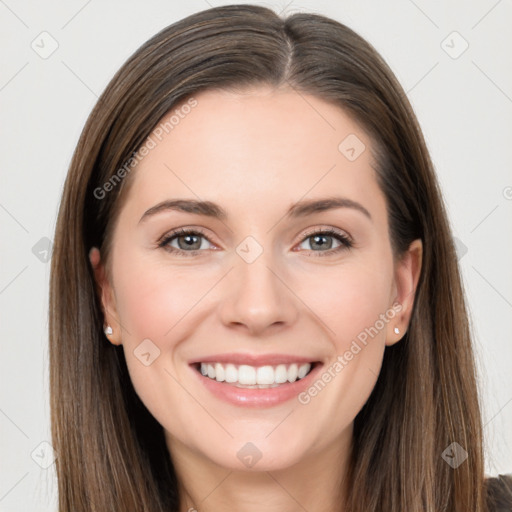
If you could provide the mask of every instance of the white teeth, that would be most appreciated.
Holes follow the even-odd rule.
[[[280,384],[285,383],[288,379],[288,375],[286,365],[282,364],[278,365],[275,371],[275,382]]]
[[[288,370],[288,381],[290,382],[294,382],[297,380],[298,372],[298,368],[297,364],[291,364]]]
[[[256,384],[256,368],[246,365],[241,365],[238,370],[238,383],[246,385],[252,385]]]
[[[309,372],[311,368],[311,363],[299,365],[295,363],[289,365],[281,364],[274,367],[269,365],[260,367],[255,367],[248,365],[241,365],[237,367],[233,364],[225,364],[218,363],[201,363],[200,368],[201,374],[215,380],[232,384],[242,387],[262,388],[273,387],[288,382],[292,383],[299,379],[304,378]]]
[[[222,365],[218,363],[216,363],[215,368],[215,377],[217,381],[221,382],[225,380],[225,373],[224,369]]]
[[[298,378],[300,379],[304,378],[309,371],[310,367],[311,366],[305,365],[301,365],[298,370]]]
[[[258,384],[266,385],[270,384],[274,384],[274,369],[270,366],[264,366],[258,368],[256,372],[256,379]]]
[[[232,364],[228,364],[225,368],[225,381],[228,383],[233,383],[237,382],[238,378],[238,371],[236,367]]]

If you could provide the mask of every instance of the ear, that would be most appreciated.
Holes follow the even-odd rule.
[[[408,328],[412,312],[418,282],[421,271],[423,249],[421,240],[417,239],[412,242],[408,249],[396,264],[395,269],[395,278],[394,297],[392,301],[395,305],[393,308],[397,313],[393,319],[388,322],[387,326],[386,345],[389,346],[393,345],[403,337]],[[399,332],[395,332],[395,328],[398,328]]]
[[[107,338],[113,345],[121,345],[121,332],[119,319],[116,308],[114,292],[107,276],[103,262],[101,262],[100,253],[98,248],[92,247],[89,253],[89,257],[94,273],[97,290],[101,300],[105,321],[104,329],[108,324],[112,329],[112,334],[105,334]]]

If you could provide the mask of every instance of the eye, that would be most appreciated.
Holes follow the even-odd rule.
[[[181,228],[179,229],[167,234],[158,242],[158,246],[172,253],[177,253],[182,254],[187,253],[187,255],[196,255],[203,250],[209,248],[202,241],[209,241],[208,239],[202,231],[198,229],[185,229]],[[176,242],[177,246],[170,245],[174,242]]]
[[[350,248],[354,245],[348,236],[333,229],[328,229],[326,230],[319,230],[306,233],[302,244],[309,241],[310,247],[324,249],[319,251],[314,249],[309,249],[314,253],[314,256],[327,256],[339,253],[339,252]],[[333,244],[332,239],[336,240],[340,244],[336,247],[332,248]]]
[[[211,243],[204,233],[199,229],[188,229],[180,228],[165,235],[158,243],[158,247],[162,248],[171,253],[194,256],[208,248],[208,243]],[[350,238],[346,235],[333,229],[324,229],[306,233],[301,245],[308,241],[311,249],[305,249],[315,253],[314,256],[326,256],[336,254],[341,251],[351,248],[353,244]],[[333,244],[332,239],[336,240],[339,245],[333,248]],[[322,250],[315,250],[318,248]]]

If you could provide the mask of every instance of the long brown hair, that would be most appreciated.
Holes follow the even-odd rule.
[[[162,511],[179,509],[177,478],[160,426],[143,405],[132,387],[121,347],[112,345],[104,336],[102,308],[88,256],[91,246],[100,247],[103,260],[109,261],[109,243],[130,180],[130,174],[105,194],[96,192],[126,164],[166,113],[204,89],[238,89],[253,85],[286,86],[331,102],[351,113],[371,137],[377,156],[378,180],[387,202],[391,241],[395,255],[400,256],[417,237],[423,241],[423,263],[409,328],[403,340],[386,350],[382,369],[372,394],[355,419],[353,447],[349,469],[348,502],[339,507],[352,512],[442,511],[485,512],[481,417],[468,318],[455,250],[442,198],[421,130],[406,96],[390,69],[371,45],[345,25],[320,15],[299,12],[283,19],[270,9],[249,5],[231,5],[204,10],[166,27],[136,51],[115,75],[100,98],[85,125],[68,172],[58,216],[51,267],[49,332],[52,437],[56,456],[60,512]],[[469,455],[458,468],[452,468],[442,457],[443,450],[456,441]]]

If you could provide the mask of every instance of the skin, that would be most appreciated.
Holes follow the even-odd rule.
[[[122,344],[133,384],[143,403],[165,429],[167,444],[180,481],[183,512],[193,507],[203,511],[238,510],[296,511],[301,506],[311,512],[338,510],[346,488],[340,485],[346,472],[354,418],[365,403],[377,380],[385,348],[400,341],[408,325],[421,266],[422,242],[417,239],[403,257],[395,261],[390,244],[385,198],[377,184],[369,139],[361,127],[340,108],[318,98],[285,89],[258,87],[239,92],[205,91],[195,96],[199,104],[136,165],[134,180],[115,229],[111,256],[112,274],[108,276],[98,248],[91,249],[90,258],[101,291],[106,323],[113,327],[110,343]],[[201,385],[187,361],[216,353],[287,354],[307,356],[328,366],[349,349],[352,341],[398,302],[402,307],[322,391],[304,405],[293,399],[277,406],[255,409],[232,405],[217,398]],[[139,222],[144,212],[161,201],[173,198],[211,200],[229,212],[225,221],[191,213],[166,210]],[[338,208],[294,219],[284,217],[291,204],[303,199],[316,199],[332,196],[343,196],[364,205],[372,219],[353,208]],[[199,255],[173,254],[157,246],[157,240],[173,228],[203,228]],[[351,237],[355,245],[334,253],[340,242],[328,237],[323,247],[317,247],[309,232],[332,228]],[[355,161],[349,161],[337,148],[348,134],[355,134],[367,147]],[[249,265],[235,250],[247,236],[252,236],[264,251]],[[151,365],[145,367],[133,352],[148,337],[161,352]],[[251,469],[244,466],[236,454],[248,441],[254,444],[263,456]],[[187,247],[182,238],[169,242],[174,248]]]

